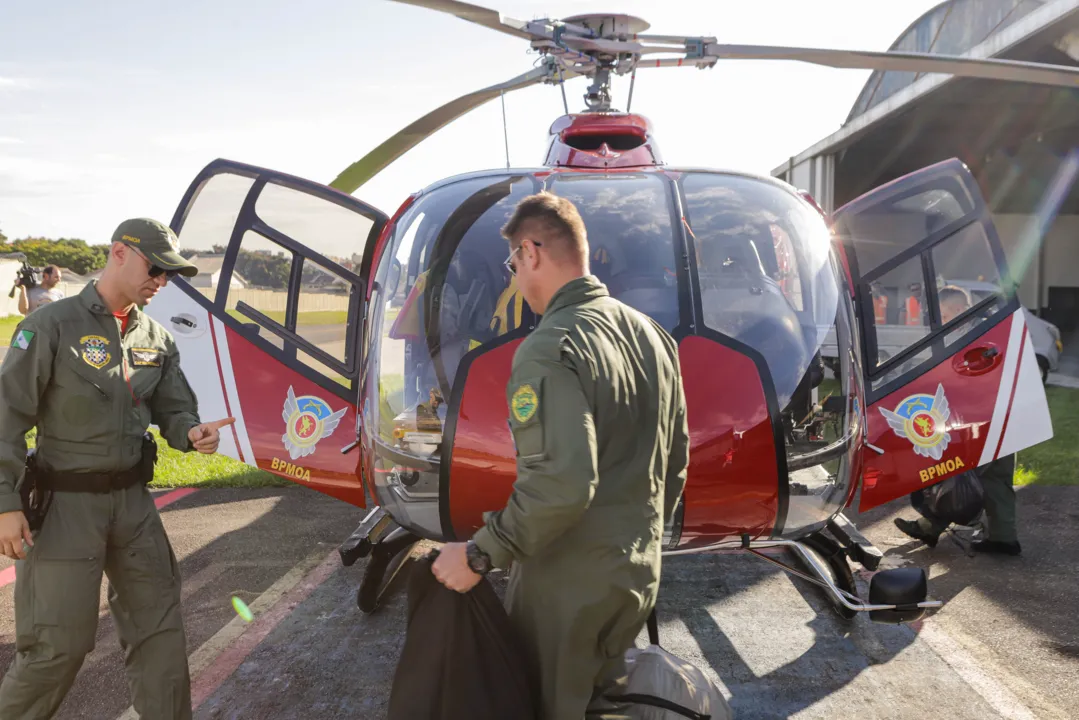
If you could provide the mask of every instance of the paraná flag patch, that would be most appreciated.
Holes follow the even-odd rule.
[[[12,343],[12,347],[23,350],[28,349],[34,336],[34,332],[27,330],[20,330],[16,335]]]

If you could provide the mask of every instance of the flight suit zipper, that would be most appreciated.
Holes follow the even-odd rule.
[[[118,351],[120,356],[122,372],[124,377],[125,382],[133,399],[134,399],[134,393],[129,380],[126,358],[126,351],[124,346],[122,324],[120,320],[113,315],[112,318],[117,334],[118,342]],[[127,435],[126,431],[128,426],[129,420],[124,402],[118,398],[117,401],[120,423],[118,427],[120,431],[120,435],[118,447],[122,457],[124,444],[123,439]]]

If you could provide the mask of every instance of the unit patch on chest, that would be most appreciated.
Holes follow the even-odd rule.
[[[138,366],[160,367],[163,361],[164,355],[163,351],[151,348],[131,348],[132,360],[132,365]]]
[[[101,369],[111,361],[111,354],[108,349],[110,342],[105,337],[94,335],[89,335],[81,338],[79,342],[82,348],[81,357],[88,364],[97,369]]]

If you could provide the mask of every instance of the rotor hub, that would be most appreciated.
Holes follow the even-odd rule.
[[[638,17],[625,14],[582,14],[561,19],[566,23],[586,27],[596,33],[597,37],[608,39],[632,39],[632,36],[650,29],[650,23]]]

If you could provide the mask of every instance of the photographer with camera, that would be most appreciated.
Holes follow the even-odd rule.
[[[24,262],[23,268],[19,272],[13,292],[17,290],[20,295],[18,303],[19,312],[25,316],[30,314],[43,305],[59,300],[64,297],[64,293],[56,287],[61,280],[61,270],[54,265],[48,265],[42,270],[40,284],[37,280],[35,269]]]

